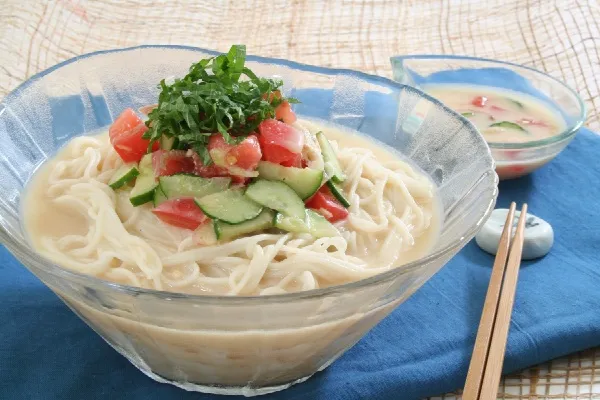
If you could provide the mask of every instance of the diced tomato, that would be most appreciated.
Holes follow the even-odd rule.
[[[280,99],[281,97],[281,93],[279,90],[275,90],[268,95],[268,102],[270,103],[275,99]],[[265,93],[262,98],[267,99],[267,95]]]
[[[250,178],[243,177],[241,176],[237,176],[233,175],[232,177],[231,175],[231,185],[234,186],[239,187],[243,187],[247,185],[247,184],[250,180]]]
[[[195,169],[195,174],[199,176],[207,178],[229,176],[228,172],[225,168],[219,167],[214,164],[207,166],[200,164],[196,164]]]
[[[484,96],[477,96],[472,100],[471,104],[477,107],[484,107],[488,100],[488,98]]]
[[[219,177],[225,177],[230,175],[227,169],[215,165],[214,163],[208,166],[206,166],[201,163],[196,163],[194,173],[199,176],[206,178]]]
[[[145,115],[147,115],[151,112],[156,108],[158,107],[158,104],[151,104],[139,108],[139,112]]]
[[[333,222],[339,221],[345,219],[349,214],[346,208],[335,198],[326,185],[323,185],[310,199],[306,201],[306,206],[322,214],[328,221]]]
[[[213,163],[208,166],[203,165],[201,161],[199,156],[195,153],[193,153],[193,158],[195,162],[195,166],[194,173],[199,176],[206,178],[221,177],[231,177],[232,185],[242,186],[246,185],[249,179],[245,177],[233,175],[225,168],[218,166]]]
[[[193,158],[187,156],[186,151],[180,150],[173,150],[169,151],[163,150],[157,150],[152,155],[152,161],[155,177],[173,175],[179,173],[193,173],[195,169],[195,164]]]
[[[502,154],[503,157],[508,159],[515,160],[519,159],[522,155],[522,150],[505,150],[507,151],[503,151]]]
[[[131,108],[128,108],[115,120],[109,129],[109,135],[111,143],[124,162],[138,162],[147,151],[149,141],[141,137],[147,130],[145,123],[141,120]],[[158,149],[158,142],[154,143],[153,149]]]
[[[496,166],[496,172],[500,180],[511,179],[517,178],[525,175],[535,168],[530,165],[516,165],[512,165],[502,166]]]
[[[221,134],[214,134],[210,137],[208,146],[209,152],[214,163],[218,166],[230,169],[234,167],[246,170],[255,170],[262,157],[261,149],[256,135],[249,135],[240,143],[236,145],[227,144]]]
[[[519,122],[523,124],[533,126],[547,127],[550,126],[546,123],[542,121],[534,120],[526,118],[524,118],[519,121]]]
[[[293,164],[297,162],[298,155],[300,154],[304,145],[304,133],[284,123],[274,119],[269,119],[262,122],[259,126],[260,135],[258,137],[262,151],[264,160],[279,164]]]
[[[191,151],[190,153],[195,165],[194,172],[197,175],[205,178],[220,177],[224,177],[229,176],[228,171],[224,168],[217,166],[213,163],[207,166],[203,164],[202,160],[197,153]]]
[[[178,198],[165,201],[151,211],[164,222],[171,225],[187,229],[193,230],[197,228],[202,224],[209,220],[207,217],[196,204],[193,198]]]
[[[275,110],[275,119],[280,120],[287,124],[293,124],[297,119],[295,114],[292,110],[290,103],[284,100]]]
[[[280,163],[282,166],[291,167],[301,168],[305,167],[305,163],[303,159],[301,154],[295,154],[294,157]]]

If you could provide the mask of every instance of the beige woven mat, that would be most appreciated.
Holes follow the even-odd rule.
[[[389,56],[398,54],[419,53],[466,54],[511,61],[543,70],[573,86],[585,99],[589,112],[587,126],[600,131],[600,5],[595,0],[448,0],[444,1],[354,0],[322,1],[294,0],[198,1],[170,0],[161,1],[123,0],[82,1],[70,0],[39,1],[21,0],[0,0],[0,98],[31,75],[66,59],[91,51],[144,44],[181,44],[225,50],[233,43],[247,43],[250,53],[285,58],[318,65],[350,68],[390,77]],[[540,398],[600,399],[600,351],[590,350],[507,377],[502,381],[500,399]],[[456,394],[448,394],[445,399],[455,398]]]

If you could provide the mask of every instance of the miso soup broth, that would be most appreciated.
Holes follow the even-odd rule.
[[[557,110],[541,100],[534,97],[513,91],[483,86],[451,84],[430,85],[425,88],[427,92],[440,100],[454,110],[460,113],[471,121],[483,135],[489,143],[520,143],[545,139],[561,133],[566,127],[566,123]]]

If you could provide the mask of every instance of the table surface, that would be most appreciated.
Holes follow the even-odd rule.
[[[349,68],[391,77],[389,56],[404,54],[462,54],[510,61],[545,71],[575,88],[583,96],[588,108],[587,127],[600,132],[600,4],[595,0],[462,0],[443,1],[423,0],[335,0],[326,2],[299,0],[249,0],[245,1],[177,0],[153,1],[135,0],[106,0],[96,1],[58,0],[27,2],[20,0],[2,0],[0,10],[0,98],[30,76],[66,59],[92,51],[146,44],[182,44],[225,51],[232,43],[246,43],[249,53],[288,59],[316,65]],[[600,348],[564,357],[503,378],[498,399],[600,399]],[[436,399],[460,398],[460,392],[444,394]]]

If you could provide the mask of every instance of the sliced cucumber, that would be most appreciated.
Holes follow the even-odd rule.
[[[489,126],[490,128],[495,127],[511,129],[527,132],[527,130],[515,123],[508,121],[503,121],[495,123],[494,123]]]
[[[326,137],[323,132],[319,131],[316,135],[321,151],[325,165],[325,172],[329,178],[333,179],[335,182],[340,183],[344,181],[346,177],[340,165],[336,155],[331,145]]]
[[[162,135],[159,140],[160,146],[161,149],[166,150],[172,150],[176,148],[178,144],[178,139],[174,137],[170,137],[163,135]]]
[[[113,189],[117,189],[123,186],[131,181],[136,178],[140,174],[139,170],[136,165],[130,164],[126,164],[119,168],[115,173],[111,179],[109,180],[108,185]]]
[[[276,180],[284,182],[289,186],[304,200],[313,195],[319,188],[322,182],[323,176],[323,171],[309,168],[304,168],[286,167],[273,163],[265,161],[260,161],[258,167],[259,177],[269,180]]]
[[[138,206],[148,202],[153,201],[154,197],[154,193],[158,183],[155,178],[152,166],[152,154],[145,154],[142,158],[139,164],[140,173],[136,180],[135,186],[130,193],[130,200],[133,206]]]
[[[251,233],[261,231],[269,228],[273,226],[274,216],[274,212],[266,208],[264,208],[260,214],[256,218],[234,225],[218,220],[214,222],[214,231],[218,240],[222,241],[231,240],[234,238]]]
[[[251,184],[246,191],[246,196],[258,203],[284,214],[285,215],[303,219],[305,214],[305,207],[303,202],[293,189],[286,184],[280,181],[275,181],[260,179]]]
[[[338,201],[346,208],[350,207],[350,203],[349,202],[345,197],[341,188],[335,183],[331,180],[329,180],[328,182],[327,180],[327,185],[331,192]]]
[[[214,222],[210,221],[202,225],[194,231],[194,238],[195,242],[201,245],[208,246],[217,244],[217,235],[216,237]]]
[[[208,195],[201,198],[196,198],[196,203],[206,215],[213,219],[221,220],[230,224],[238,224],[256,218],[264,208],[243,194],[242,189],[229,189],[224,191],[219,192]]]
[[[141,205],[154,199],[154,194],[155,190],[158,185],[153,174],[146,174],[142,173],[136,178],[136,183],[134,187],[130,193],[130,200],[133,206],[137,206]]]
[[[152,153],[148,153],[143,156],[139,163],[140,174],[141,173],[145,170],[148,170],[153,172],[152,159]]]
[[[190,175],[174,175],[172,176],[164,176],[159,178],[160,187],[167,198],[190,197],[201,198],[208,195],[226,190],[230,186],[231,178],[222,177],[206,178]]]
[[[160,184],[159,185],[155,190],[154,192],[153,203],[155,207],[156,207],[168,199],[164,193],[161,189]]]
[[[506,99],[515,105],[520,109],[524,109],[525,107],[525,105],[521,102],[507,97]]]
[[[274,219],[274,226],[283,230],[294,233],[308,233],[317,238],[324,237],[330,237],[339,236],[339,231],[328,221],[322,216],[313,210],[307,209],[306,212],[306,217],[302,219],[295,217],[284,216],[283,214],[277,213]]]

